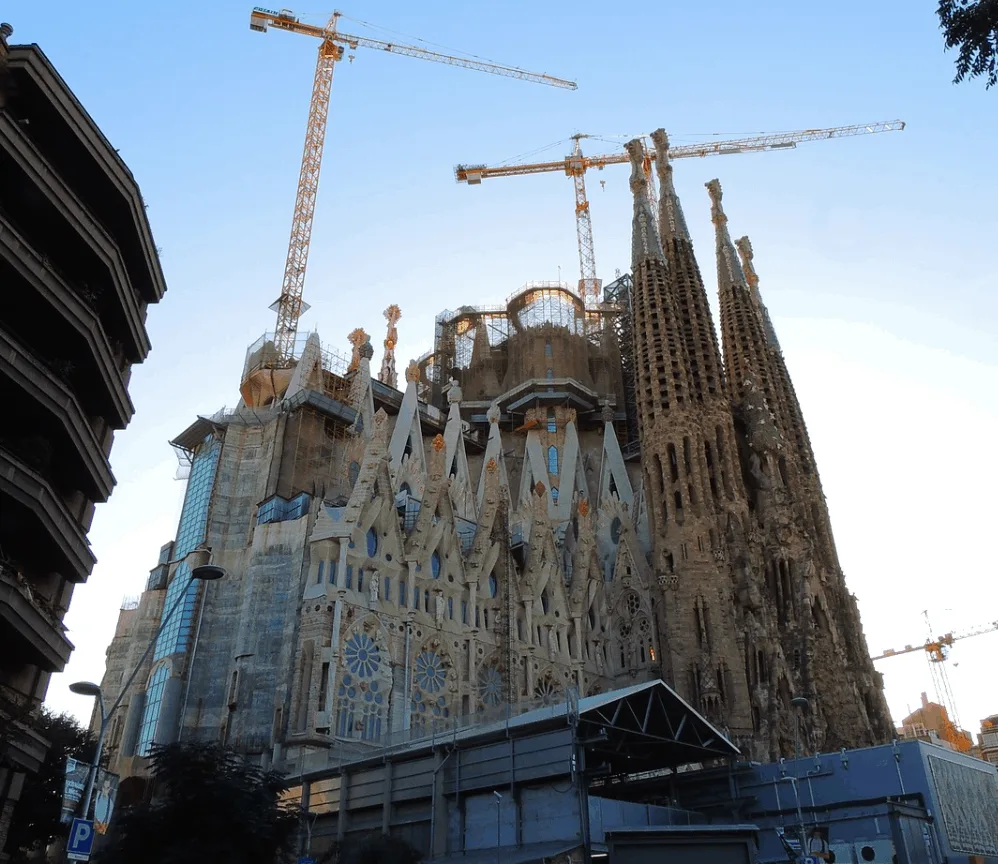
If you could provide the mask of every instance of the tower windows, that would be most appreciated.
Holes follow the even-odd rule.
[[[676,521],[682,525],[684,518],[683,504],[681,491],[675,489],[674,496],[674,504],[676,511]]]
[[[704,441],[704,453],[708,476],[709,485],[712,497],[716,500],[720,497],[716,477],[716,473],[710,441]]]
[[[679,477],[679,468],[677,455],[675,446],[670,442],[667,449],[672,483],[678,481]]]
[[[553,358],[553,352],[552,345],[550,341],[546,341],[545,346],[545,357],[549,358]]]
[[[660,491],[663,495],[666,491],[666,479],[664,469],[660,458],[658,454],[655,454],[654,458],[654,462],[659,481]]]
[[[684,437],[683,441],[684,457],[684,466],[687,477],[692,476],[692,452],[691,441],[689,437]]]
[[[546,370],[546,379],[549,380],[553,380],[554,377],[553,370],[554,369],[548,368]]]
[[[318,564],[316,584],[322,584],[323,581],[325,561],[320,560]]]
[[[559,491],[557,487],[552,487],[551,492],[552,502],[556,504],[558,503],[559,495]]]
[[[547,432],[553,434],[557,432],[556,414],[553,408],[549,408],[547,412]]]
[[[548,449],[547,457],[548,461],[548,473],[554,476],[558,475],[559,471],[559,460],[557,447],[552,445]]]
[[[378,547],[378,536],[376,531],[373,527],[368,530],[366,537],[368,557],[373,558],[377,555]]]
[[[778,459],[778,468],[782,483],[784,487],[789,487],[788,478],[787,465],[785,457],[781,455]]]
[[[430,560],[432,577],[435,580],[440,578],[441,570],[441,560],[439,555],[435,550],[431,556]]]

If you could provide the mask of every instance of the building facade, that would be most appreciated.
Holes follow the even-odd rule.
[[[998,713],[981,720],[981,731],[978,736],[978,745],[981,759],[998,766]]]
[[[265,336],[248,350],[238,409],[199,419],[174,441],[191,470],[177,537],[163,552],[137,608],[127,610],[109,652],[103,692],[111,699],[163,614],[176,610],[111,731],[109,744],[122,774],[140,775],[153,744],[192,738],[218,740],[291,768],[306,750],[420,737],[542,703],[591,695],[661,677],[746,751],[764,758],[793,752],[793,697],[808,698],[802,717],[808,750],[880,743],[894,734],[878,676],[869,658],[855,600],[845,586],[802,413],[759,290],[749,241],[730,241],[716,181],[709,185],[717,230],[721,346],[671,175],[665,133],[656,134],[662,196],[657,217],[648,201],[641,146],[632,143],[634,206],[632,273],[605,287],[602,302],[588,307],[566,284],[534,282],[497,307],[463,307],[438,315],[433,350],[405,370],[403,389],[396,389],[394,350],[399,309],[390,307],[381,374],[372,374],[373,347],[362,329],[351,333],[352,357],[330,353],[313,333],[284,359]],[[204,543],[228,576],[202,587],[175,562]]]
[[[73,649],[62,623],[75,586],[86,580],[95,562],[86,538],[96,503],[107,500],[114,483],[108,460],[114,431],[126,427],[133,411],[127,390],[131,366],[144,360],[150,348],[145,326],[147,307],[161,299],[165,285],[139,190],[127,168],[37,45],[7,45],[13,28],[0,24],[0,285],[5,301],[0,317],[0,374],[5,418],[0,434],[0,643],[0,848],[26,773],[40,767],[47,745],[30,731],[30,720],[45,696],[50,675],[63,669]]]

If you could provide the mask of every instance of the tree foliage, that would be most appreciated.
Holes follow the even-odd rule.
[[[290,859],[298,823],[297,809],[280,803],[286,784],[280,774],[246,762],[230,750],[213,743],[178,743],[156,748],[152,754],[153,798],[118,815],[112,823],[107,846],[97,857],[99,864],[273,864]]]
[[[14,809],[6,846],[13,862],[26,861],[31,854],[44,848],[58,837],[67,835],[67,827],[60,822],[67,756],[89,762],[93,759],[95,748],[94,736],[69,714],[56,714],[44,708],[30,721],[33,729],[51,744],[40,772],[27,776],[18,802]]]
[[[347,838],[341,846],[334,845],[327,853],[317,859],[317,864],[386,864],[421,864],[422,855],[402,839],[378,834],[362,838]]]
[[[956,64],[957,73],[953,83],[959,83],[968,78],[986,76],[986,90],[998,83],[998,0],[940,0],[937,12],[944,35],[946,49],[959,48]]]

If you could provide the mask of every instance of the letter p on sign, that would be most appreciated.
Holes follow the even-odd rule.
[[[94,840],[93,820],[75,818],[71,825],[67,847],[67,859],[77,861],[88,861],[91,853]]]

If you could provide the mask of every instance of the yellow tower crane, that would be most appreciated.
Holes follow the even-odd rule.
[[[264,33],[270,28],[311,36],[320,39],[292,226],[281,294],[271,307],[278,314],[275,334],[276,366],[285,367],[291,364],[299,318],[308,307],[303,301],[303,291],[327,122],[334,65],[343,58],[346,49],[354,50],[362,47],[551,86],[574,90],[578,87],[575,82],[507,66],[431,51],[417,47],[350,35],[339,31],[338,22],[343,13],[335,12],[324,27],[301,22],[290,10],[273,11],[257,7],[251,11],[250,29]]]
[[[494,166],[462,164],[455,167],[456,180],[477,186],[486,178],[505,177],[554,172],[563,172],[574,180],[576,218],[581,277],[579,283],[579,293],[586,303],[598,303],[601,283],[596,274],[593,234],[589,205],[585,187],[585,172],[592,168],[601,170],[608,165],[629,163],[629,155],[625,152],[595,156],[582,155],[580,140],[591,136],[573,135],[574,144],[572,153],[563,160],[535,163]],[[671,159],[792,149],[800,143],[892,131],[902,131],[906,125],[902,120],[788,132],[668,148]],[[644,167],[655,213],[654,188],[652,166],[655,155],[653,149],[647,147]]]
[[[965,735],[960,733],[960,723],[956,705],[946,668],[949,651],[954,642],[976,636],[998,631],[998,620],[973,628],[955,633],[950,632],[936,638],[932,637],[928,611],[924,611],[924,615],[930,634],[928,640],[918,645],[907,645],[902,649],[888,649],[871,659],[875,661],[917,652],[925,652],[928,662],[938,702],[945,710],[949,721],[941,736],[961,752],[966,752],[970,746]]]

